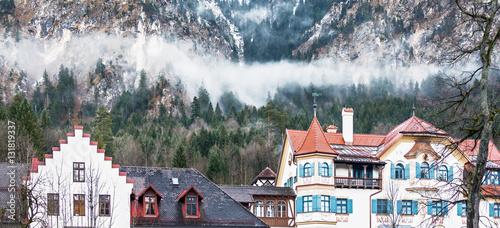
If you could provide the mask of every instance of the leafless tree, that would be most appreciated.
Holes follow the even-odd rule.
[[[465,120],[457,118],[450,123],[453,124],[462,124],[462,129],[466,131],[466,134],[462,141],[467,138],[479,139],[479,152],[476,159],[475,169],[468,184],[467,227],[472,228],[479,227],[479,207],[482,181],[485,173],[485,167],[488,160],[488,153],[489,143],[493,138],[495,134],[494,129],[494,122],[500,110],[496,105],[494,101],[498,98],[498,88],[493,90],[489,87],[492,83],[490,76],[491,71],[496,70],[492,66],[492,61],[496,47],[500,39],[500,7],[497,0],[454,0],[455,4],[461,13],[461,25],[454,29],[465,29],[465,33],[456,32],[457,36],[457,40],[453,53],[450,59],[452,63],[457,63],[472,56],[478,55],[480,62],[480,66],[476,69],[468,73],[465,78],[455,82],[455,91],[448,101],[448,105],[446,109],[458,114],[466,110],[473,94],[477,93],[479,108],[473,116]],[[461,37],[458,37],[461,34],[467,34]]]

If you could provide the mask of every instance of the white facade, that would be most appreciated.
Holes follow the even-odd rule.
[[[432,132],[428,134],[418,132],[400,133],[388,146],[381,144],[374,150],[367,149],[366,158],[373,161],[357,160],[351,153],[357,149],[362,150],[362,146],[356,145],[352,146],[352,141],[356,142],[356,137],[367,137],[367,135],[356,136],[351,140],[350,131],[347,136],[339,134],[344,140],[347,153],[338,155],[329,155],[319,152],[313,152],[306,155],[297,153],[298,148],[293,148],[293,144],[302,146],[306,133],[293,130],[287,132],[277,173],[277,186],[291,186],[297,193],[297,206],[296,223],[298,227],[391,227],[395,225],[402,228],[417,227],[466,227],[465,201],[466,200],[459,190],[463,179],[463,171],[466,164],[471,162],[471,158],[459,149],[450,149],[450,138],[444,134]],[[500,200],[489,199],[481,202],[481,227],[500,227]],[[331,197],[330,204],[334,203],[338,206],[339,199],[346,199],[348,211],[333,207],[328,211],[323,209],[323,196]],[[333,168],[333,174],[324,175],[320,170],[321,163],[326,163]],[[312,164],[312,175],[302,175],[305,163]],[[493,203],[498,203],[498,211],[492,211]],[[332,138],[334,133],[329,133],[328,137]],[[311,211],[311,197],[314,203]],[[290,185],[290,179],[295,180]],[[349,155],[352,160],[346,159]]]
[[[60,148],[53,148],[53,155],[46,155],[45,163],[39,163],[34,159],[30,177],[28,182],[36,194],[40,196],[45,204],[39,207],[39,212],[35,216],[47,223],[37,222],[30,227],[114,227],[119,228],[130,227],[130,196],[134,182],[126,180],[126,173],[119,173],[119,165],[113,165],[111,157],[105,157],[104,150],[97,150],[97,142],[90,142],[90,134],[83,134],[83,127],[75,126],[75,133],[69,133],[66,140],[60,140]]]

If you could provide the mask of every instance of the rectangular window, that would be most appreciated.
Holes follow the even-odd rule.
[[[498,217],[496,218],[500,217],[500,203],[494,203],[493,208],[493,217]]]
[[[304,208],[303,212],[311,212],[312,210],[312,196],[304,196],[303,199],[303,210]]]
[[[54,216],[58,216],[59,212],[59,195],[57,194],[49,194],[51,193],[47,194],[47,214],[50,215]]]
[[[104,216],[110,216],[110,196],[108,195],[99,195],[99,215]]]
[[[442,206],[442,202],[440,201],[433,201],[431,205],[431,207],[430,214],[433,215],[440,215],[442,212],[443,208]]]
[[[74,194],[74,215],[77,216],[85,216],[85,195],[83,194]]]
[[[84,182],[85,180],[85,163],[81,162],[74,162],[73,165],[73,181],[76,182]]]
[[[401,214],[410,215],[412,215],[412,201],[410,200],[402,200]]]
[[[187,216],[197,216],[197,197],[187,197],[186,201],[187,209]]]
[[[337,213],[342,214],[346,214],[348,213],[347,208],[347,199],[337,199]]]
[[[155,216],[156,198],[155,196],[146,196],[144,197],[145,201],[145,215],[148,216]]]
[[[329,212],[330,210],[330,196],[328,196],[322,195],[321,198],[321,211],[325,212]]]
[[[389,209],[390,206],[387,199],[377,199],[377,213],[380,214],[389,214],[390,210]]]

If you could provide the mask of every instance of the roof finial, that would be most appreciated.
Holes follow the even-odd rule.
[[[413,102],[412,113],[413,117],[415,117],[415,107]]]
[[[312,95],[314,98],[314,102],[313,106],[314,112],[314,118],[316,118],[316,110],[317,106],[316,101],[316,97],[321,96],[321,94],[319,93],[314,92]]]

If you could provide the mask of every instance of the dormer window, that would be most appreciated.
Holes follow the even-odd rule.
[[[156,196],[145,196],[144,200],[145,204],[145,216],[156,216]]]
[[[197,197],[186,197],[186,201],[187,211],[186,215],[189,217],[190,216],[197,216],[197,212],[198,204]]]
[[[139,214],[139,217],[143,216],[144,217],[158,217],[159,215],[159,206],[161,198],[163,198],[161,194],[151,185],[150,185],[142,191],[137,197],[139,206],[140,209],[138,210]]]
[[[203,197],[200,192],[198,192],[194,186],[191,186],[191,187],[183,191],[175,200],[181,203],[182,203],[182,207],[183,213],[184,218],[200,218],[200,203],[203,199]]]

